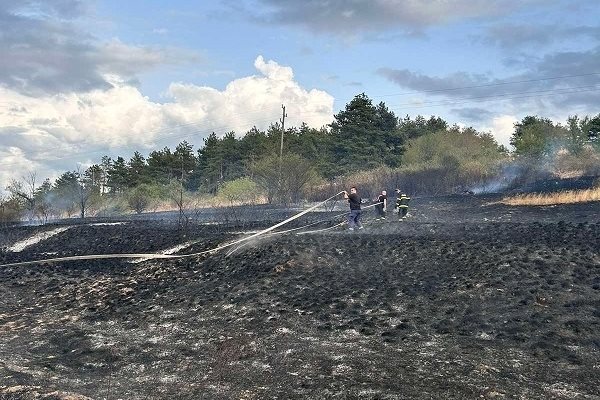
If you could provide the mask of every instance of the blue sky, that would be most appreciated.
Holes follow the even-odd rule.
[[[399,116],[438,115],[452,122],[491,132],[500,143],[507,144],[514,122],[531,113],[563,122],[571,114],[597,114],[600,95],[600,6],[593,0],[437,0],[425,2],[410,0],[278,0],[153,1],[7,0],[0,4],[0,49],[5,56],[0,65],[0,183],[4,184],[14,170],[37,169],[42,176],[54,176],[59,172],[95,162],[104,154],[130,156],[134,150],[147,151],[185,139],[198,147],[211,130],[220,135],[232,129],[241,134],[253,125],[263,128],[278,120],[281,103],[287,106],[290,125],[305,121],[317,127],[325,124],[357,94],[364,92],[376,102],[383,101]]]
[[[380,27],[376,17],[367,21],[367,26],[354,30],[350,25],[344,30],[333,27],[319,31],[301,16],[294,22],[277,21],[276,17],[264,17],[271,9],[267,4],[276,2],[204,2],[174,1],[168,2],[146,1],[109,1],[96,4],[96,13],[103,23],[93,33],[106,40],[116,37],[125,42],[141,45],[168,46],[197,51],[201,59],[191,65],[158,69],[141,77],[141,87],[144,93],[157,100],[171,81],[182,81],[221,89],[233,78],[255,74],[252,62],[258,54],[293,68],[297,80],[305,87],[323,89],[335,97],[337,110],[359,92],[364,91],[372,97],[406,92],[408,88],[393,83],[376,72],[381,68],[404,69],[441,78],[459,72],[482,75],[492,79],[511,81],[514,76],[528,72],[526,63],[544,55],[562,51],[583,51],[598,45],[600,7],[592,2],[556,1],[504,2],[512,11],[504,13],[500,11],[486,13],[484,9],[477,15],[463,18],[461,13],[438,24],[419,20]],[[594,34],[577,36],[557,33],[553,39],[550,31],[562,26],[566,29],[586,27],[597,29]],[[405,103],[405,96],[383,96],[381,100],[391,103]],[[370,2],[340,1],[330,3],[348,4],[350,11],[358,3]],[[522,58],[524,62],[512,64],[510,60]],[[256,20],[261,14],[266,20]]]

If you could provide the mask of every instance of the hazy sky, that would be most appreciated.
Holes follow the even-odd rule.
[[[211,131],[221,135],[234,129],[240,135],[255,125],[263,129],[280,118],[282,102],[287,108],[289,127],[304,122],[316,127],[324,125],[358,93],[364,92],[376,102],[383,101],[399,116],[439,115],[448,121],[492,132],[500,143],[507,144],[514,122],[531,113],[563,122],[571,114],[597,114],[600,110],[600,3],[596,0],[317,0],[111,1],[47,0],[0,0],[0,186],[4,187],[9,179],[35,170],[40,179],[99,162],[102,155],[130,157],[135,149],[146,155],[152,150],[187,140],[198,149]]]

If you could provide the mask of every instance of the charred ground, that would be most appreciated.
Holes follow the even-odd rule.
[[[364,232],[351,234],[336,230],[304,235],[291,234],[258,241],[227,256],[225,251],[212,256],[136,262],[113,260],[76,262],[0,268],[0,399],[19,399],[52,394],[49,398],[65,398],[69,392],[93,398],[480,398],[600,398],[600,204],[517,208],[487,204],[493,199],[465,196],[436,199],[415,199],[411,218],[405,222],[370,223]],[[194,242],[180,253],[196,253],[238,236],[234,227],[192,225],[184,233],[168,221],[130,221],[122,225],[79,225],[19,252],[2,251],[1,263],[79,254],[159,252],[182,243]],[[6,245],[52,226],[12,228],[3,231],[2,239]]]

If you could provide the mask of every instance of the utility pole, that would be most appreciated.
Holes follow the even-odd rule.
[[[282,201],[283,199],[282,176],[283,153],[283,143],[285,128],[285,118],[287,115],[285,111],[286,107],[282,103],[282,118],[280,119],[281,125],[281,131],[280,154],[279,164],[278,183],[278,189]]]
[[[181,157],[181,181],[183,184],[184,176],[184,156],[182,152]]]
[[[280,163],[282,162],[283,148],[283,143],[285,128],[285,119],[287,115],[285,109],[286,111],[286,107],[282,104],[282,118],[280,119],[281,125],[281,134],[280,153]]]
[[[180,196],[180,205],[179,207],[180,209],[179,219],[180,227],[183,223],[183,205],[184,177],[184,161],[183,152],[181,155],[181,175]]]

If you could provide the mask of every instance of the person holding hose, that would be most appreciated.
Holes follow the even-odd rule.
[[[363,227],[360,221],[361,217],[361,204],[362,200],[357,191],[356,187],[350,187],[350,194],[346,191],[343,192],[344,198],[348,200],[350,208],[350,213],[348,216],[348,220],[349,230],[352,231],[356,228],[363,229]]]
[[[378,202],[375,207],[377,212],[378,216],[377,220],[381,219],[385,220],[386,218],[387,202],[387,193],[384,189],[379,196],[378,195],[377,202]]]
[[[410,201],[410,197],[409,197],[399,189],[396,189],[396,193],[397,195],[395,208],[399,209],[398,210],[398,214],[400,222],[401,221],[405,219],[406,219],[408,212],[408,205]]]

